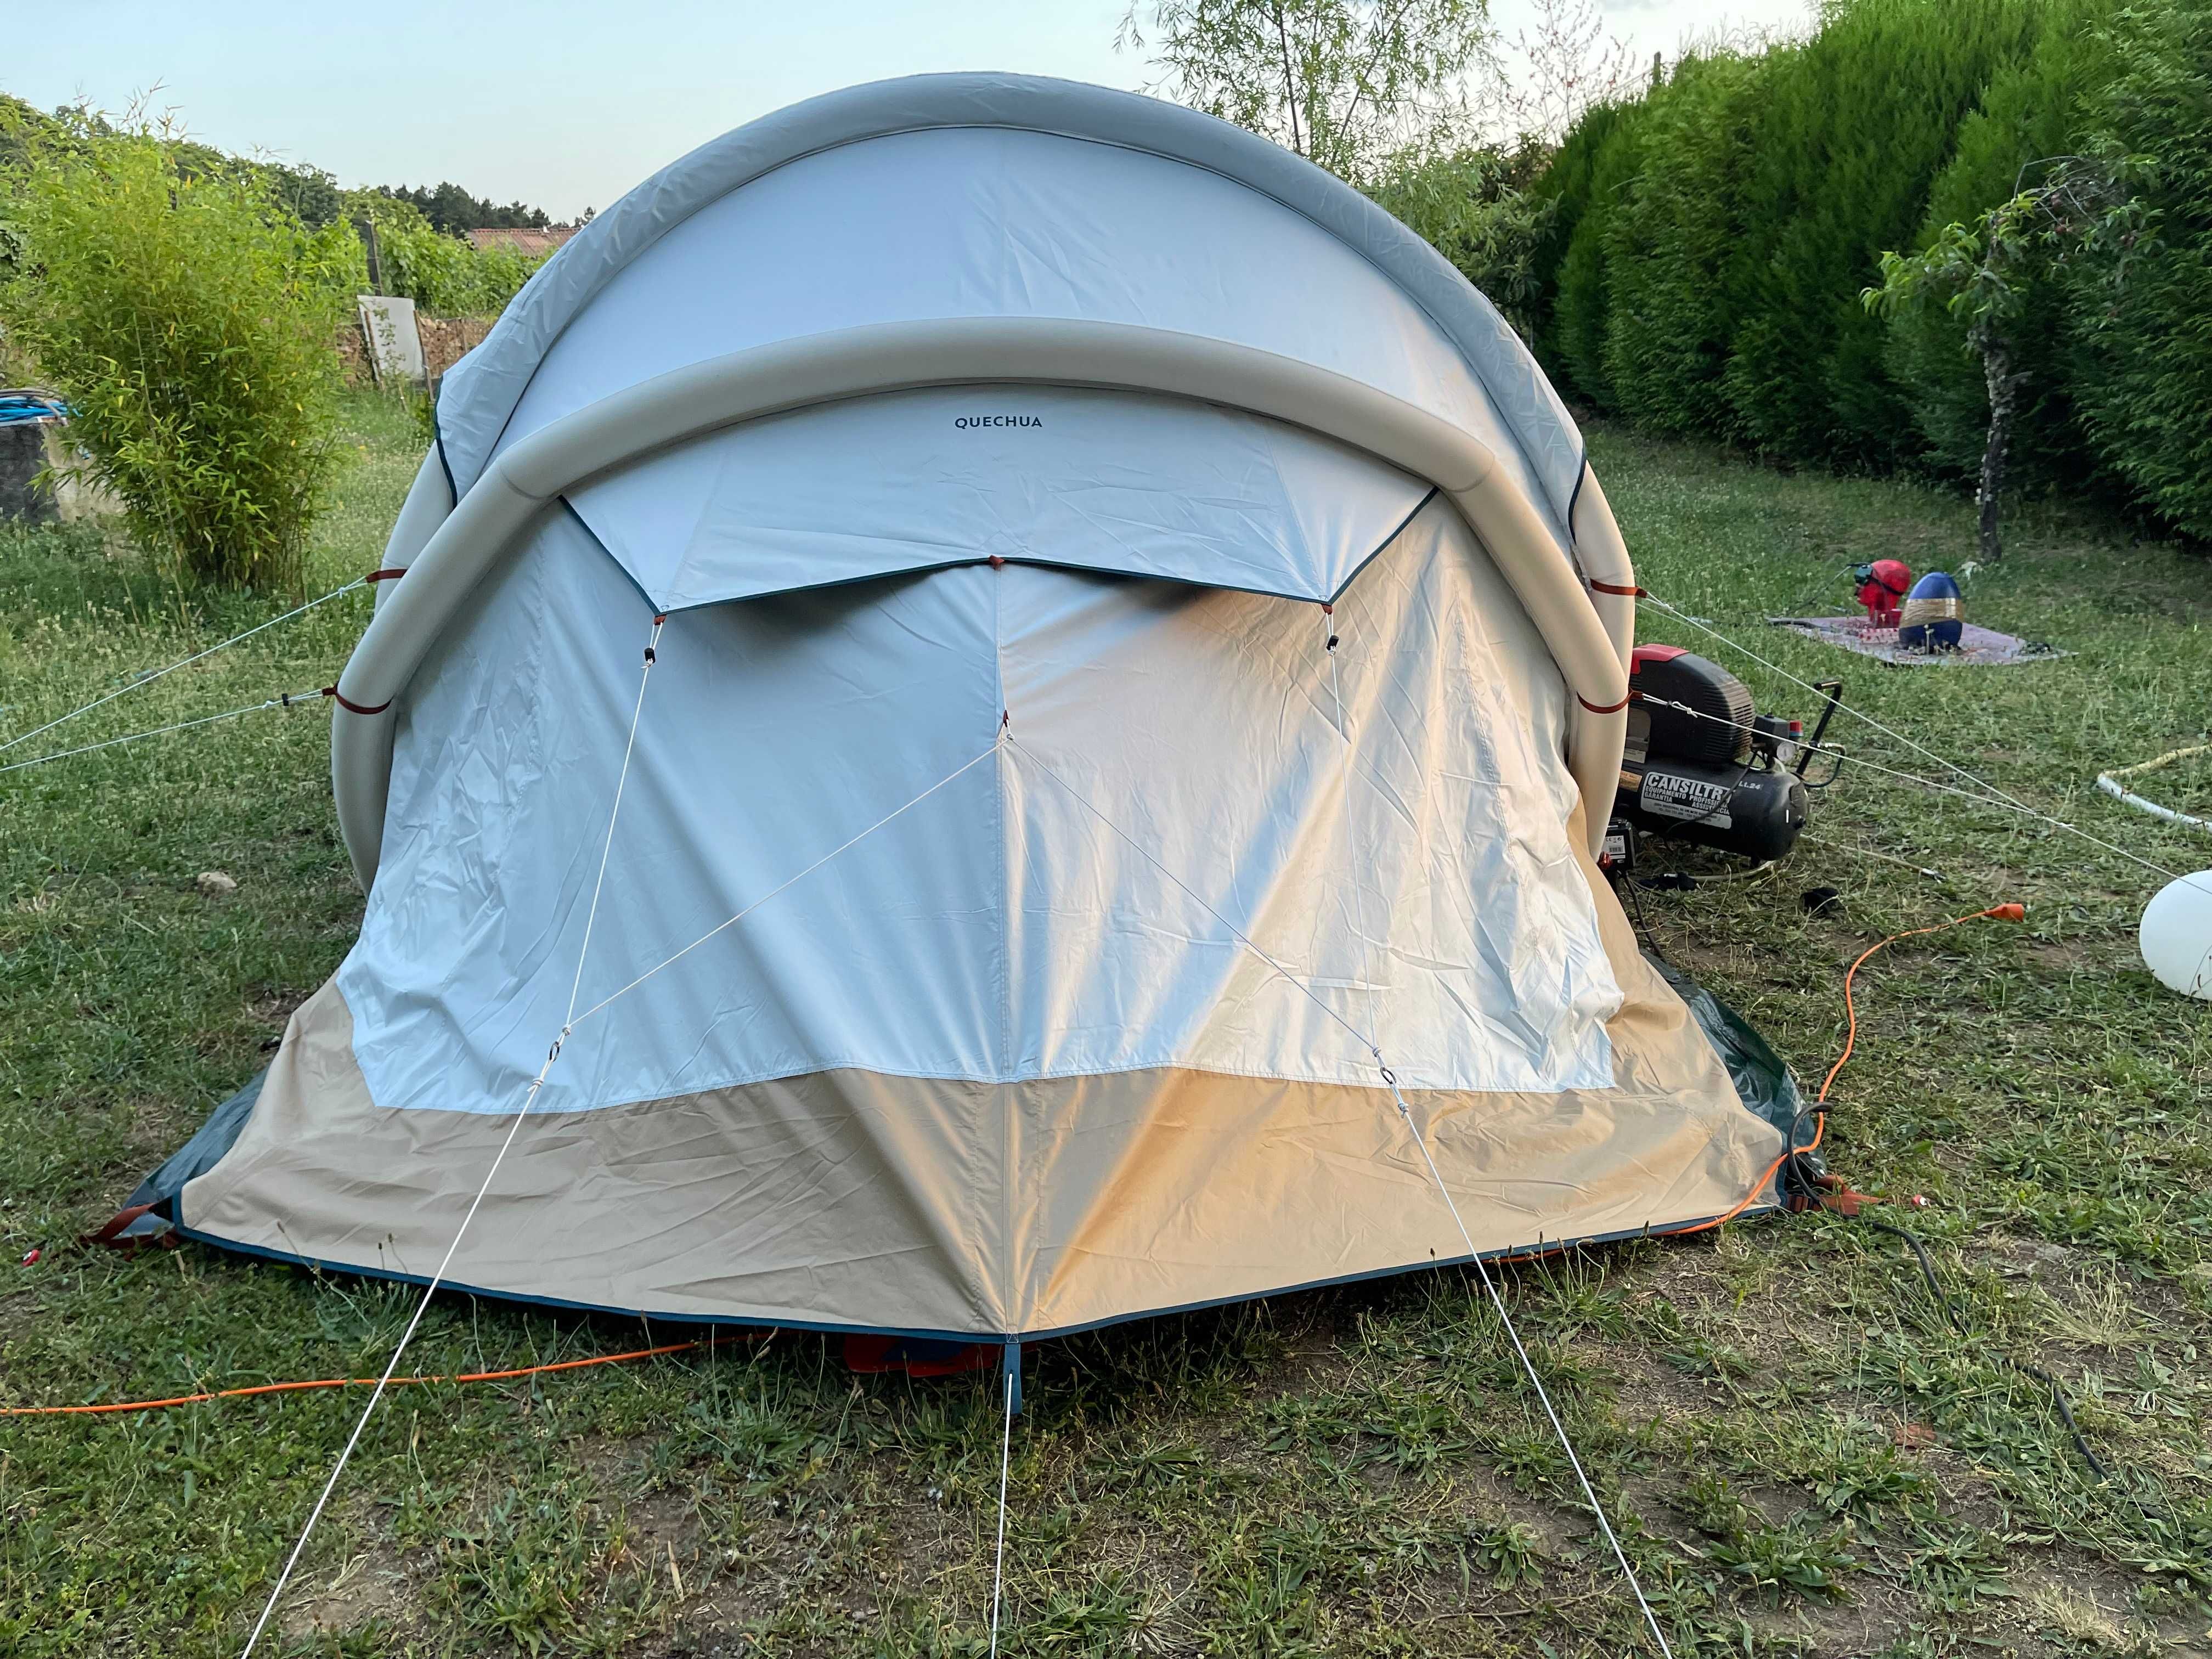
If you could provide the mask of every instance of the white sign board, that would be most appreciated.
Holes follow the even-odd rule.
[[[400,381],[419,385],[427,383],[426,366],[412,299],[365,295],[358,296],[360,319],[374,374],[380,386]]]

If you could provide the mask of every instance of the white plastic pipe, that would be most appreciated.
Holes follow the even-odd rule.
[[[1211,338],[1126,325],[1030,318],[986,318],[877,325],[804,337],[716,358],[653,378],[559,420],[503,451],[436,528],[380,606],[337,683],[342,702],[333,719],[332,777],[342,832],[364,889],[373,883],[379,861],[397,704],[427,653],[482,580],[517,544],[537,515],[567,489],[682,441],[750,420],[848,398],[939,386],[990,383],[1085,386],[1186,397],[1280,420],[1351,445],[1437,484],[1466,519],[1540,630],[1579,706],[1570,724],[1569,757],[1596,850],[1617,786],[1627,695],[1625,659],[1573,567],[1522,491],[1494,471],[1492,455],[1480,441],[1441,417],[1363,383],[1302,362]],[[421,524],[438,494],[417,478],[427,496]],[[1624,551],[1618,559],[1623,586],[1631,582]]]

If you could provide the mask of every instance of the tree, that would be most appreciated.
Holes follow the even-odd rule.
[[[2037,289],[2084,252],[2097,255],[2105,270],[2101,286],[2116,295],[2147,228],[2145,208],[2130,185],[2148,167],[2146,158],[2109,155],[2047,158],[2022,166],[2011,198],[1982,214],[1972,226],[1949,223],[1919,252],[1882,254],[1882,283],[1863,290],[1863,301],[1871,312],[1887,313],[1940,300],[1966,328],[1966,349],[1981,364],[1988,402],[1988,422],[1978,491],[1979,557],[1990,562],[2001,559],[2000,506],[2008,449],[2025,382],[2020,331]],[[2045,169],[2042,184],[2027,185],[2029,173]]]
[[[1728,433],[1731,413],[1723,385],[1735,321],[1722,278],[1747,228],[1741,212],[1745,181],[1756,162],[1755,134],[1774,82],[1771,58],[1721,51],[1682,57],[1664,88],[1644,101],[1638,172],[1616,191],[1606,214],[1602,278],[1605,287],[1604,375],[1616,407],[1639,425],[1656,431],[1700,435]]]
[[[1487,0],[1151,0],[1148,17],[1161,90],[1176,100],[1265,136],[1352,183],[1369,182],[1411,149],[1427,155],[1444,152],[1468,118],[1467,77],[1489,58]],[[1147,44],[1138,0],[1133,0],[1116,40],[1119,49],[1141,49]]]
[[[1592,0],[1538,0],[1534,27],[1517,31],[1510,54],[1516,62],[1509,71],[1492,76],[1484,100],[1491,111],[1489,124],[1502,132],[1555,149],[1567,132],[1594,106],[1617,103],[1643,89],[1643,76],[1625,41],[1607,33],[1605,19]]]
[[[376,193],[416,208],[435,230],[449,235],[460,235],[470,230],[483,228],[548,228],[552,222],[543,210],[517,201],[500,207],[487,198],[480,198],[449,180],[431,188],[379,186]]]
[[[2099,27],[2111,0],[2047,0],[2028,56],[2000,66],[1958,130],[1950,158],[1933,181],[1923,216],[1905,246],[1924,247],[1951,222],[1972,223],[1983,209],[2010,198],[2024,162],[2084,149],[2092,143],[2083,106],[2111,78],[2112,68]],[[1925,444],[1924,462],[1936,471],[1968,479],[1978,476],[1987,432],[1988,400],[1980,364],[1966,345],[1963,323],[1942,305],[1897,309],[1889,319],[1883,361]],[[2040,284],[2016,333],[2022,348],[2014,367],[2028,374],[2007,453],[2008,486],[2016,491],[2033,479],[2080,487],[2096,464],[2072,397],[2081,355],[2068,328],[2066,307],[2053,284]],[[2154,144],[2130,139],[2125,148],[2148,151]]]
[[[2073,403],[2099,453],[2142,501],[2192,537],[2212,543],[2212,0],[2165,0],[2164,4],[2125,7],[2115,16],[2103,42],[2113,54],[2118,72],[2085,111],[2089,128],[2130,152],[2155,156],[2140,191],[2159,228],[2155,242],[2145,238],[2115,308],[2106,301],[2117,255],[2087,249],[2061,286],[2089,290],[2068,310],[2079,347],[2071,362]]]
[[[358,246],[343,222],[310,233],[250,165],[198,171],[189,149],[159,125],[65,121],[51,140],[29,133],[0,185],[19,252],[0,270],[0,323],[32,372],[71,405],[70,436],[94,458],[91,470],[124,503],[133,537],[174,568],[223,584],[278,589],[297,584],[309,532],[340,459],[334,430],[339,366],[331,345],[357,278]]]
[[[1528,189],[1549,157],[1546,149],[1530,143],[1509,152],[1481,148],[1453,149],[1424,159],[1404,156],[1382,173],[1368,191],[1380,205],[1436,248],[1468,278],[1524,340],[1533,340],[1542,290],[1537,260],[1559,205],[1555,199],[1537,200]]]

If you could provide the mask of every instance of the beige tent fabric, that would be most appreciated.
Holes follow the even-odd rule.
[[[1030,1334],[1450,1259],[1464,1249],[1387,1091],[1163,1068],[1001,1085],[834,1071],[635,1105],[538,1115],[521,1129],[449,1275],[459,1286],[657,1315],[993,1335]],[[1558,1094],[1407,1091],[1477,1246],[1486,1252],[1695,1223],[1731,1211],[1763,1187],[1783,1145],[1779,1132],[1747,1112],[1684,1005],[1638,955],[1624,916],[1594,867],[1586,866],[1625,1005],[1611,1022],[1616,1086]],[[326,1263],[426,1278],[436,1267],[507,1130],[506,1114],[380,1109],[353,1060],[351,1014],[333,982],[297,1012],[249,1123],[229,1155],[183,1193],[184,1224],[214,1239]]]

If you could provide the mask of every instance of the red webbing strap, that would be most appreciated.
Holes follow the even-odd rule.
[[[1638,586],[1622,586],[1586,578],[1587,585],[1592,592],[1620,597],[1640,598],[1644,596],[1646,590]],[[1606,715],[1622,711],[1632,699],[1632,695],[1611,706],[1597,705],[1577,695],[1577,701],[1584,709],[1595,714]]]
[[[392,706],[390,701],[371,707],[356,704],[342,695],[335,684],[323,689],[322,696],[335,701],[342,708],[359,715],[374,715],[383,713]]]
[[[370,584],[388,580],[397,580],[407,574],[407,568],[386,568],[373,571],[364,579]]]
[[[173,1231],[150,1237],[122,1237],[131,1225],[155,1208],[155,1204],[148,1203],[129,1206],[118,1212],[100,1228],[79,1236],[78,1242],[86,1244],[102,1244],[125,1250],[133,1250],[143,1245],[151,1243],[171,1249],[180,1241]]]

